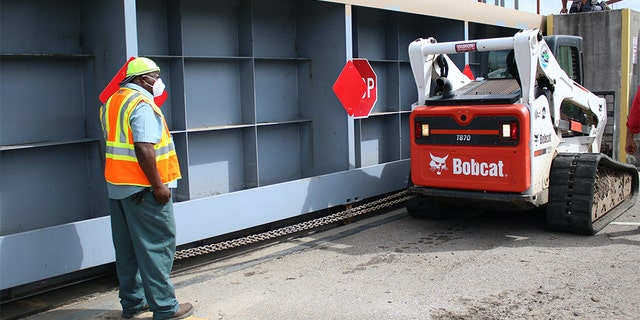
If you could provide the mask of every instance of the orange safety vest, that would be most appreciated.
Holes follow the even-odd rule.
[[[152,186],[138,163],[134,148],[133,134],[130,124],[131,113],[140,102],[145,102],[149,104],[157,115],[163,119],[163,130],[160,142],[154,145],[156,156],[156,165],[162,181],[165,184],[181,178],[180,170],[174,144],[165,119],[159,108],[153,101],[134,89],[126,88],[121,88],[110,97],[100,110],[100,118],[106,142],[105,180],[114,185],[125,185]]]

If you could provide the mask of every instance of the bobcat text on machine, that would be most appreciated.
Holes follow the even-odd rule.
[[[539,29],[521,31],[510,37],[439,43],[432,38],[416,40],[409,45],[409,56],[418,91],[418,101],[411,107],[411,178],[409,190],[417,196],[407,202],[408,212],[413,216],[444,217],[447,208],[459,206],[467,207],[481,205],[489,208],[530,209],[546,206],[547,223],[551,229],[584,234],[594,234],[635,204],[638,187],[638,172],[635,166],[619,162],[599,152],[607,118],[606,101],[593,94],[574,79],[578,71],[577,60],[578,50],[563,50],[562,59],[569,61],[570,77],[562,68]],[[467,52],[487,52],[490,62],[485,77],[472,80],[457,68],[448,55]],[[580,37],[555,36],[557,40]],[[496,66],[495,60],[501,62],[504,67]]]

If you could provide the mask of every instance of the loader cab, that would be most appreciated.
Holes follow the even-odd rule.
[[[582,38],[578,36],[558,35],[544,37],[545,41],[556,58],[562,69],[578,84],[583,85],[583,65]],[[479,66],[477,73],[480,77],[491,80],[496,79],[506,79],[515,77],[509,71],[507,64],[507,56],[511,50],[497,50],[488,52],[478,52]]]
[[[545,41],[554,55],[562,69],[578,84],[583,85],[583,63],[582,38],[578,36],[558,35],[544,37]]]
[[[485,78],[488,79],[508,79],[514,77],[509,71],[506,63],[510,50],[496,50],[488,53],[486,66],[487,68]]]
[[[508,55],[511,50],[495,50],[491,51],[479,52],[475,53],[479,61],[479,67],[477,73],[478,77],[488,80],[505,79],[510,79],[514,77],[508,70],[506,61]]]

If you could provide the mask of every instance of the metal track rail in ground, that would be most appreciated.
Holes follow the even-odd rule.
[[[3,320],[5,314],[9,314],[8,319],[19,319],[31,314],[44,311],[79,299],[85,299],[84,296],[93,294],[97,291],[113,289],[114,280],[108,275],[113,275],[113,271],[108,267],[93,270],[90,277],[80,276],[75,278],[71,281],[60,281],[36,288],[30,287],[28,291],[15,294],[9,289],[6,297],[2,296]],[[372,212],[401,203],[413,197],[404,190],[372,201],[364,202],[360,205],[346,208],[346,210],[315,219],[257,234],[253,234],[248,236],[183,250],[177,251],[175,256],[176,260],[194,257],[227,249],[236,248],[301,232],[308,231],[337,222],[348,221],[357,216]],[[25,307],[21,301],[34,296],[44,297],[39,299],[49,300],[47,304]],[[82,283],[88,283],[76,289],[61,293],[60,289],[68,288]],[[180,266],[173,265],[175,269],[191,268],[192,264],[184,264]]]
[[[175,260],[184,259],[251,244],[317,228],[323,226],[337,222],[351,219],[357,216],[368,213],[397,204],[401,203],[413,197],[413,195],[408,194],[407,189],[385,197],[350,208],[334,214],[265,232],[225,241],[177,251],[175,255]]]

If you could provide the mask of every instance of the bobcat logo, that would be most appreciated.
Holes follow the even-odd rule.
[[[444,157],[437,157],[430,153],[431,161],[429,165],[430,165],[430,167],[431,171],[435,171],[437,175],[441,175],[442,172],[448,170],[448,169],[445,162],[447,159],[449,155],[448,155]]]

